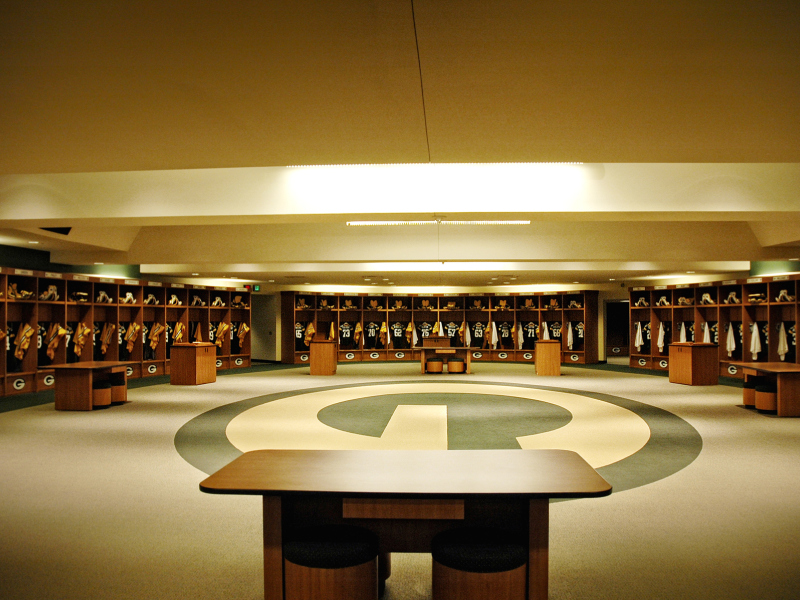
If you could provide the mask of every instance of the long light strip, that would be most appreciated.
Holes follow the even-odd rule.
[[[355,227],[362,226],[402,226],[425,225],[522,225],[530,225],[531,220],[423,220],[407,221],[398,220],[394,221],[347,221],[347,226]]]

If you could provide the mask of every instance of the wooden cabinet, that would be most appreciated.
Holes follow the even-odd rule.
[[[535,362],[535,342],[545,336],[543,329],[547,328],[547,337],[558,342],[559,362],[582,364],[598,362],[598,292],[594,290],[519,294],[350,294],[283,292],[281,298],[282,330],[282,363],[301,364],[309,362],[311,338],[338,341],[338,362],[420,360],[420,351],[425,341],[434,338],[446,338],[445,346],[470,349],[471,360]]]
[[[335,375],[337,368],[337,357],[338,345],[336,341],[329,340],[323,341],[311,341],[310,346],[310,374],[316,376],[322,376]]]
[[[782,275],[771,277],[756,277],[740,280],[727,280],[697,284],[630,288],[630,366],[639,368],[671,370],[670,344],[688,342],[715,344],[716,371],[722,376],[743,378],[740,362],[783,362],[787,364],[798,364],[796,337],[798,314],[797,292],[800,275]]]
[[[250,365],[250,291],[245,288],[213,288],[170,282],[121,279],[0,267],[0,330],[5,338],[0,344],[0,396],[54,389],[55,379],[53,367],[64,364],[125,361],[127,377],[134,378],[170,374],[173,343],[200,341],[214,343],[215,369],[243,367]]]
[[[175,385],[197,385],[216,382],[216,345],[211,343],[185,343],[172,345],[170,376],[170,384]]]
[[[536,374],[542,376],[560,376],[561,372],[559,341],[550,340],[539,340],[536,345]]]
[[[718,348],[716,344],[704,343],[685,343],[677,343],[669,345],[669,382],[694,386],[713,385],[718,384],[719,375],[718,360]]]

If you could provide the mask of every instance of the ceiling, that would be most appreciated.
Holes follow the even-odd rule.
[[[103,3],[57,0],[37,2],[0,1],[0,243],[48,250],[53,261],[75,265],[137,264],[146,275],[205,279],[226,276],[265,283],[265,289],[317,286],[481,288],[545,285],[605,286],[681,276],[705,279],[748,272],[750,262],[800,258],[800,4],[792,0],[675,1],[670,3],[506,0],[380,0],[205,3],[140,1]],[[347,220],[362,219],[530,219],[530,226],[438,225],[352,228]],[[45,232],[40,227],[71,227],[69,235]]]

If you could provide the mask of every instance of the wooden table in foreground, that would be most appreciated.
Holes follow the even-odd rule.
[[[197,385],[216,382],[216,345],[208,342],[195,342],[175,344],[171,347],[170,365],[170,385]]]
[[[47,368],[55,370],[55,410],[92,410],[93,406],[92,399],[93,384],[97,381],[108,381],[114,384],[122,384],[127,386],[127,366],[135,363],[128,361],[90,361],[48,366]]]
[[[263,508],[265,600],[284,600],[282,544],[283,531],[297,525],[349,522],[370,529],[380,537],[380,552],[430,552],[431,539],[437,532],[461,525],[477,525],[507,528],[528,533],[528,600],[546,600],[548,595],[549,498],[602,497],[611,494],[611,486],[576,453],[563,450],[473,450],[437,451],[262,450],[245,453],[200,483],[200,489],[206,493],[263,495]]]
[[[800,416],[800,365],[780,362],[761,363],[755,362],[737,362],[732,364],[742,368],[744,375],[764,375],[777,381],[777,417],[793,417]]]

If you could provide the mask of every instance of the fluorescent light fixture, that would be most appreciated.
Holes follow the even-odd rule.
[[[346,224],[351,227],[372,226],[403,226],[426,225],[528,225],[532,222],[529,220],[409,220],[405,221],[401,220],[377,220],[375,221],[347,221]]]

